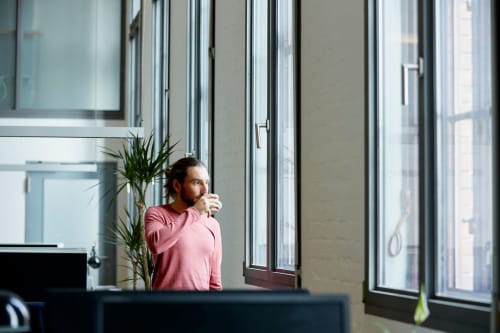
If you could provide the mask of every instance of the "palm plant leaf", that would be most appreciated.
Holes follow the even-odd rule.
[[[114,227],[114,237],[117,244],[124,245],[127,249],[127,259],[132,265],[134,288],[137,275],[146,282],[146,287],[148,287],[153,266],[153,259],[145,243],[144,236],[143,214],[145,210],[146,195],[149,185],[162,176],[167,162],[177,144],[170,145],[168,139],[164,140],[157,150],[155,146],[153,132],[146,139],[132,133],[128,142],[122,143],[121,148],[117,151],[107,148],[102,149],[104,154],[121,162],[113,170],[119,180],[113,196],[114,201],[124,189],[131,190],[136,208],[136,216],[132,217],[126,209],[127,221],[120,220]]]

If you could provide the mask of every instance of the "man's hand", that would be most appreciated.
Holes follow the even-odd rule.
[[[222,207],[222,204],[217,194],[209,193],[208,193],[204,195],[195,203],[194,207],[197,208],[201,215],[205,214],[209,216],[211,216],[219,212]]]

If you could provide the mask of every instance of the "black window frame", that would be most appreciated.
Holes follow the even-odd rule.
[[[294,70],[295,76],[295,117],[295,164],[297,178],[295,182],[296,191],[295,196],[296,217],[295,224],[295,270],[277,269],[278,242],[277,235],[277,181],[278,177],[277,162],[278,141],[276,131],[278,118],[277,113],[277,24],[277,0],[268,0],[268,30],[267,34],[268,62],[267,79],[268,91],[267,95],[268,115],[268,165],[268,186],[269,199],[267,205],[268,214],[267,223],[267,267],[252,265],[252,246],[253,242],[252,225],[253,218],[252,214],[252,189],[254,181],[252,177],[253,156],[251,152],[255,133],[254,129],[255,121],[252,110],[252,79],[253,75],[252,62],[252,37],[253,33],[252,24],[252,0],[246,0],[246,102],[246,159],[245,224],[245,256],[243,264],[244,283],[264,288],[301,288],[302,282],[301,278],[300,233],[300,151],[299,147],[300,137],[300,43],[300,11],[301,1],[293,0],[294,14],[294,38],[295,47],[293,51],[295,60]]]
[[[419,44],[419,53],[424,59],[423,65],[424,79],[419,81],[419,89],[424,96],[420,98],[421,106],[419,112],[419,129],[420,135],[419,148],[421,175],[419,200],[421,213],[419,231],[419,283],[426,285],[426,294],[431,315],[422,325],[431,328],[457,332],[494,332],[489,328],[494,324],[498,329],[498,297],[495,292],[498,288],[498,241],[499,231],[496,221],[498,221],[498,208],[493,204],[493,238],[494,248],[493,263],[494,269],[492,285],[496,296],[492,301],[490,306],[469,301],[461,301],[436,297],[434,285],[436,234],[434,228],[436,211],[434,190],[436,182],[435,167],[435,154],[434,113],[427,110],[434,110],[435,90],[433,79],[435,71],[433,62],[434,56],[434,1],[419,1],[419,34],[422,38]],[[365,32],[366,36],[365,77],[365,89],[366,93],[365,106],[365,229],[365,278],[363,286],[363,300],[365,313],[408,323],[414,323],[413,317],[419,293],[378,287],[376,275],[378,246],[377,241],[377,178],[376,174],[377,140],[376,126],[377,122],[377,61],[376,57],[377,27],[376,6],[377,0],[365,0]],[[498,108],[496,92],[498,88],[497,55],[495,40],[496,20],[498,16],[498,6],[495,1],[491,1],[492,14],[491,19],[492,67],[493,71],[492,84],[493,99],[492,114],[492,131],[494,135],[492,143],[493,176],[493,203],[499,199],[498,172]]]

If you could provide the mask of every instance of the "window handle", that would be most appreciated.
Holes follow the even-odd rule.
[[[423,58],[420,57],[417,64],[402,64],[402,105],[408,105],[408,73],[411,69],[412,70],[418,71],[419,77],[423,77]]]
[[[260,134],[260,130],[261,128],[265,128],[268,133],[269,131],[269,118],[268,120],[267,118],[265,123],[255,123],[255,127],[256,141],[257,149],[261,149],[262,148],[261,143]]]

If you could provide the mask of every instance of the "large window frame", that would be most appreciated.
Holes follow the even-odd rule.
[[[366,215],[366,259],[364,291],[365,312],[371,314],[410,323],[414,322],[413,316],[417,302],[419,286],[424,285],[430,311],[430,316],[423,326],[455,332],[485,331],[497,331],[489,328],[497,321],[497,299],[488,302],[472,300],[458,294],[448,297],[439,294],[438,273],[438,213],[441,208],[436,203],[439,199],[437,174],[440,164],[436,144],[442,139],[436,132],[436,124],[439,120],[435,113],[437,89],[434,82],[437,77],[435,55],[436,50],[435,39],[436,26],[434,1],[418,1],[418,53],[420,61],[415,67],[421,74],[417,85],[405,97],[418,98],[418,146],[419,169],[418,194],[418,264],[416,273],[418,281],[416,288],[388,288],[381,285],[378,274],[380,265],[378,257],[384,245],[379,240],[378,206],[381,199],[378,194],[379,181],[377,172],[378,156],[381,148],[377,143],[378,106],[379,82],[377,70],[377,42],[381,41],[377,35],[378,19],[376,9],[378,1],[366,0],[366,34],[367,38],[366,75],[366,181],[365,211]],[[492,193],[492,202],[498,201],[498,141],[498,105],[494,100],[491,113],[491,130],[493,134],[491,149],[493,188]],[[493,274],[491,282],[493,296],[498,288],[498,226],[498,209],[494,203],[491,208],[493,231]],[[491,31],[487,36],[491,36],[492,54],[492,69],[496,68],[497,64],[494,27],[498,9],[495,1],[491,1]],[[492,94],[496,100],[497,74],[493,69],[492,86]],[[452,122],[457,121],[450,116],[447,121]],[[465,1],[466,5],[472,6],[473,2]]]
[[[119,52],[120,56],[119,73],[116,84],[118,85],[119,94],[118,109],[107,110],[99,109],[67,109],[63,108],[59,109],[50,108],[50,109],[25,108],[21,106],[20,94],[22,77],[21,66],[21,54],[25,51],[22,44],[23,34],[36,36],[37,32],[30,31],[23,32],[22,11],[27,2],[26,0],[16,0],[16,25],[14,33],[15,35],[15,52],[14,93],[14,106],[10,109],[0,109],[0,118],[41,118],[56,119],[60,118],[71,119],[84,119],[123,120],[125,116],[124,109],[125,101],[124,101],[126,85],[124,83],[125,49],[126,31],[125,27],[126,23],[126,0],[121,0],[120,25],[120,48]],[[12,33],[9,31],[3,31],[2,33]]]
[[[300,43],[298,35],[300,2],[295,0],[287,1],[271,0],[267,2],[247,0],[246,5],[246,162],[246,194],[245,256],[243,268],[245,283],[266,288],[301,288],[300,261],[300,208],[299,201],[300,191],[298,178],[300,173],[299,130],[299,57]],[[260,24],[259,18],[267,21],[267,25]],[[283,160],[287,158],[293,159],[291,163]],[[281,189],[293,189],[290,193]],[[261,171],[263,162],[265,171]],[[264,152],[258,152],[263,147]]]

